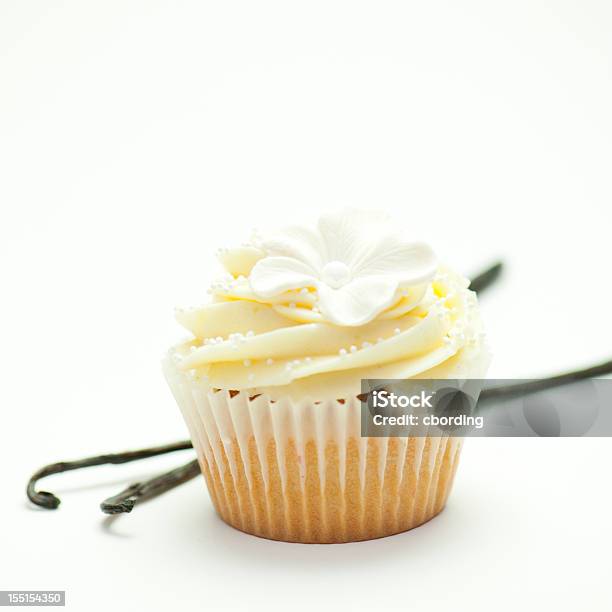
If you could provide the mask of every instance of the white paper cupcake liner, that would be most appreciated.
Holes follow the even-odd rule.
[[[443,509],[450,491],[460,455],[462,439],[449,437],[412,437],[362,438],[360,434],[361,401],[356,397],[317,401],[282,398],[273,401],[264,394],[250,395],[248,391],[217,390],[180,372],[169,358],[163,365],[166,377],[185,418],[215,508],[225,522],[245,532],[270,539],[308,543],[340,543],[377,538],[409,530],[429,520]]]

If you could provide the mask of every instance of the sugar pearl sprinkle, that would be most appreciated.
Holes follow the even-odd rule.
[[[435,316],[441,321],[444,321],[449,316],[446,310],[441,309],[434,312]]]
[[[373,343],[367,341],[363,341],[361,345],[361,349],[354,345],[351,345],[348,350],[345,348],[341,348],[338,352],[341,357],[349,356],[356,353],[362,349],[367,349],[372,347]],[[384,338],[379,337],[376,342],[380,343],[384,342]],[[306,358],[306,362],[310,362],[312,358]]]

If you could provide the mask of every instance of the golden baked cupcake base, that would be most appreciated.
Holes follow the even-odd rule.
[[[435,517],[444,507],[451,488],[461,449],[461,439],[448,437],[363,438],[359,435],[361,403],[357,398],[316,402],[307,401],[271,400],[261,394],[250,396],[248,391],[213,390],[193,381],[167,362],[166,374],[187,423],[215,509],[226,523],[244,532],[269,539],[305,543],[340,543],[379,538],[412,529]]]
[[[220,444],[221,465],[210,464],[204,455],[199,458],[212,500],[218,514],[226,523],[244,532],[269,539],[302,543],[342,543],[379,538],[407,531],[428,521],[443,510],[451,488],[460,450],[450,439],[438,440],[426,439],[424,447],[418,451],[417,438],[410,439],[404,450],[396,439],[389,440],[385,458],[386,468],[382,479],[378,477],[376,465],[381,451],[375,439],[371,439],[367,447],[366,474],[364,483],[359,478],[359,442],[351,439],[343,451],[347,456],[347,474],[345,487],[341,487],[338,466],[339,449],[335,443],[326,444],[324,470],[327,479],[322,484],[319,478],[318,451],[315,441],[308,441],[306,448],[306,479],[302,487],[299,475],[300,466],[294,442],[290,440],[284,466],[290,481],[284,495],[281,487],[278,464],[270,465],[268,477],[272,485],[266,489],[263,485],[263,477],[254,438],[251,438],[249,456],[233,479],[224,450]],[[275,442],[270,439],[267,455],[276,457]],[[436,457],[433,470],[426,467],[430,453]],[[237,442],[233,439],[231,453],[240,454]],[[424,464],[418,469],[418,452],[422,452]],[[251,486],[246,477],[247,469],[250,474]],[[401,451],[408,454],[405,458],[399,456]]]

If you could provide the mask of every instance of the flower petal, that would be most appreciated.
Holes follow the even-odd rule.
[[[252,289],[256,295],[265,298],[281,294],[288,290],[315,286],[317,281],[314,270],[309,266],[299,260],[288,257],[267,257],[258,261],[253,268],[249,277],[249,281]]]
[[[357,278],[353,280],[339,289],[334,289],[323,283],[319,283],[318,288],[319,299],[318,306],[325,319],[333,323],[344,326],[356,326],[364,324],[372,320],[381,312],[390,306],[396,298],[398,287],[398,282],[390,276],[369,276]]]
[[[322,239],[318,232],[312,228],[292,226],[282,230],[282,232],[276,233],[262,239],[260,245],[266,252],[269,256],[288,257],[298,260],[317,271],[321,271],[326,255],[326,250]]]
[[[421,243],[402,243],[389,237],[385,242],[381,240],[359,264],[353,271],[355,275],[361,276],[380,275],[393,277],[399,283],[405,285],[412,285],[424,282],[432,278],[437,268],[437,260],[435,254],[428,245]]]
[[[350,209],[340,211],[324,215],[320,218],[318,226],[326,246],[328,261],[340,261],[352,268],[367,252],[374,238],[383,233],[388,233],[391,227],[387,215],[379,212]]]

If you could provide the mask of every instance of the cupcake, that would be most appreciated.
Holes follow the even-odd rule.
[[[444,509],[457,467],[462,441],[451,436],[361,437],[361,383],[362,379],[459,378],[484,378],[489,361],[478,313],[476,295],[468,289],[469,281],[438,262],[430,246],[408,241],[385,215],[349,210],[322,216],[316,227],[293,227],[252,238],[250,242],[218,253],[226,274],[210,287],[211,300],[202,306],[177,311],[176,318],[191,336],[171,349],[164,361],[164,373],[186,421],[215,510],[226,523],[247,533],[276,540],[309,543],[337,543],[371,539],[406,531],[426,522]]]

